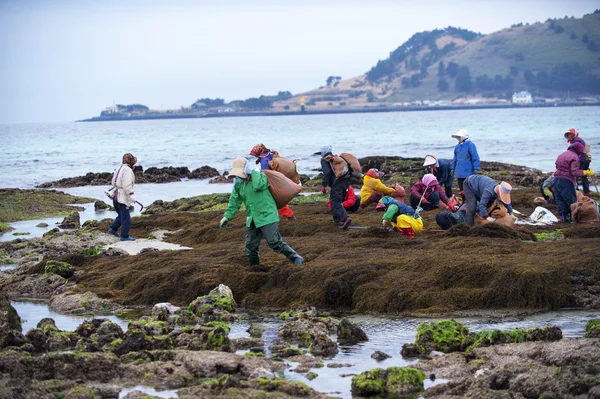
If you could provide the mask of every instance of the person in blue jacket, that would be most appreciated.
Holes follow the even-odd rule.
[[[479,172],[480,168],[480,161],[475,144],[469,140],[469,135],[467,129],[462,129],[451,136],[457,139],[459,143],[456,145],[452,162],[452,169],[454,173],[453,177],[457,178],[459,188],[462,194],[465,179],[470,176]]]
[[[426,168],[426,172],[434,175],[437,179],[439,184],[444,187],[445,193],[447,198],[452,197],[452,186],[454,178],[452,170],[452,162],[448,159],[438,159],[433,155],[427,154],[425,158],[423,166]]]
[[[464,181],[464,190],[466,199],[467,209],[464,222],[468,225],[474,225],[474,218],[476,213],[479,212],[479,217],[486,219],[490,222],[496,221],[488,213],[488,209],[496,200],[500,200],[506,207],[508,213],[512,213],[512,209],[510,193],[513,187],[507,182],[502,182],[499,184],[494,180],[487,176],[481,175],[471,175]]]

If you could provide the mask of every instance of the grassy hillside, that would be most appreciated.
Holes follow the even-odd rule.
[[[568,91],[570,96],[600,95],[600,11],[579,18],[556,19],[530,25],[517,24],[512,27],[487,35],[481,35],[464,30],[450,27],[445,29],[418,33],[391,53],[388,59],[379,61],[372,69],[363,75],[343,80],[332,79],[330,84],[273,104],[276,109],[297,109],[302,102],[310,109],[330,109],[338,107],[365,107],[419,100],[449,100],[481,96],[508,99],[514,91],[527,90],[541,97],[566,97]],[[439,74],[442,63],[443,74]]]

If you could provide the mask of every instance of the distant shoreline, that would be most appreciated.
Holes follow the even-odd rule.
[[[318,110],[294,111],[262,111],[240,112],[204,113],[205,114],[195,113],[151,113],[144,115],[129,115],[119,114],[108,116],[101,116],[75,121],[78,122],[101,122],[120,121],[141,120],[174,119],[210,118],[221,117],[240,117],[263,116],[287,116],[310,115],[337,114],[366,113],[397,112],[428,111],[455,110],[490,109],[502,109],[511,108],[515,109],[530,108],[576,107],[585,106],[600,106],[600,102],[595,103],[575,103],[561,104],[557,103],[545,104],[503,104],[493,105],[489,104],[479,105],[437,106],[382,107],[346,109]]]

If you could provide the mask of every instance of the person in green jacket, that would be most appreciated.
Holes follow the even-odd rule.
[[[259,170],[253,170],[251,165],[243,158],[235,158],[233,162],[233,167],[229,175],[236,178],[226,211],[219,224],[219,228],[225,228],[227,224],[235,215],[244,202],[247,211],[246,226],[246,238],[245,243],[250,265],[255,266],[260,265],[259,248],[260,242],[264,235],[271,249],[284,255],[295,264],[300,265],[305,260],[299,255],[287,244],[283,240],[278,230],[279,216],[275,201],[270,192],[267,176]]]

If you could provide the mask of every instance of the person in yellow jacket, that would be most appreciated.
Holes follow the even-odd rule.
[[[383,177],[384,173],[376,169],[373,168],[368,170],[363,179],[363,185],[359,194],[361,198],[360,206],[364,209],[369,205],[374,203],[376,204],[383,196],[392,194],[395,190],[395,188],[388,187],[379,180]]]

